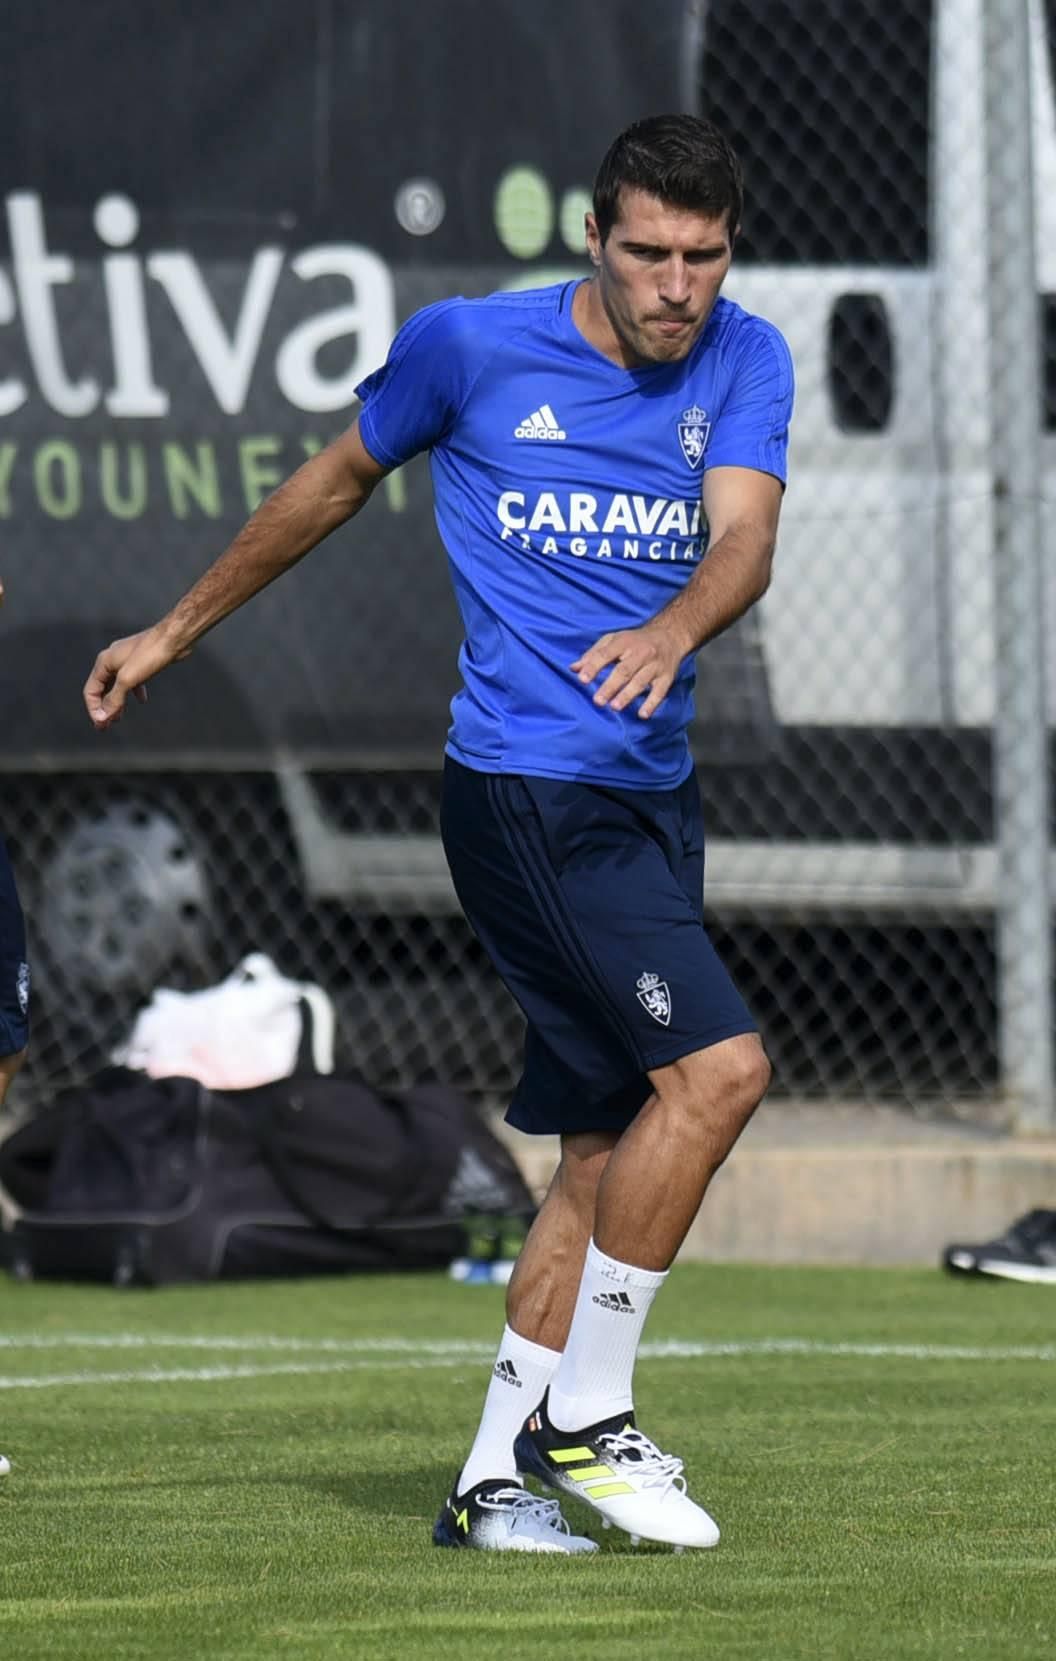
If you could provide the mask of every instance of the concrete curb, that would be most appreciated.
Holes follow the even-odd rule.
[[[922,1122],[888,1108],[807,1105],[802,1109],[782,1104],[754,1121],[714,1181],[681,1251],[682,1260],[810,1264],[938,1264],[943,1248],[953,1241],[974,1242],[994,1238],[1023,1213],[1037,1206],[1056,1209],[1056,1139],[1021,1138],[945,1122]],[[554,1172],[559,1152],[557,1138],[530,1138],[501,1127],[533,1191],[541,1196]]]

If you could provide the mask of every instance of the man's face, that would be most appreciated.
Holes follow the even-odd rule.
[[[603,247],[593,215],[587,214],[587,244],[598,271],[600,296],[607,315],[630,361],[645,365],[678,361],[688,354],[711,313],[732,259],[732,244],[726,216],[714,218],[670,204],[640,190],[623,187],[620,192],[618,216]]]

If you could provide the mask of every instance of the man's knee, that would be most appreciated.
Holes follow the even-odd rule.
[[[772,1068],[761,1042],[751,1036],[744,1044],[739,1043],[736,1052],[724,1058],[721,1073],[723,1091],[730,1101],[750,1114],[764,1097],[772,1079]]]
[[[570,1134],[562,1138],[561,1158],[556,1177],[563,1194],[578,1209],[593,1211],[598,1187],[618,1137],[606,1132]]]
[[[651,1075],[659,1098],[692,1114],[713,1115],[717,1108],[733,1122],[743,1125],[763,1098],[771,1080],[772,1069],[761,1042],[755,1034],[735,1037],[683,1058]]]

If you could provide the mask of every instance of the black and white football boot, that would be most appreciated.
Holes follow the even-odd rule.
[[[567,1555],[597,1552],[597,1543],[589,1538],[572,1534],[556,1500],[541,1498],[506,1478],[481,1482],[463,1494],[452,1491],[433,1530],[433,1541],[437,1546],[496,1551],[563,1553]]]
[[[571,1433],[555,1428],[548,1419],[546,1398],[527,1420],[514,1445],[519,1469],[558,1490],[574,1495],[594,1508],[606,1523],[627,1531],[634,1541],[645,1539],[669,1544],[677,1548],[711,1548],[719,1542],[719,1528],[709,1514],[687,1496],[682,1459],[664,1453],[636,1427],[633,1413],[625,1413]]]

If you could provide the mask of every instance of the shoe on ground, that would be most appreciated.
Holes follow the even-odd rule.
[[[943,1253],[943,1266],[952,1273],[987,1276],[1028,1282],[1056,1284],[1056,1210],[1035,1209],[1015,1221],[1002,1236],[991,1241],[973,1245],[952,1244]]]
[[[598,1551],[597,1543],[586,1537],[573,1535],[556,1500],[542,1499],[515,1483],[501,1479],[482,1482],[461,1495],[453,1489],[433,1530],[433,1542],[438,1546],[498,1551],[586,1554]]]
[[[633,1413],[623,1414],[581,1430],[568,1432],[557,1429],[548,1421],[546,1396],[538,1409],[528,1418],[514,1445],[519,1469],[558,1490],[574,1495],[594,1508],[608,1524],[614,1525],[637,1537],[683,1547],[708,1548],[717,1544],[720,1530],[707,1512],[688,1497],[681,1459],[663,1453],[636,1427]]]

